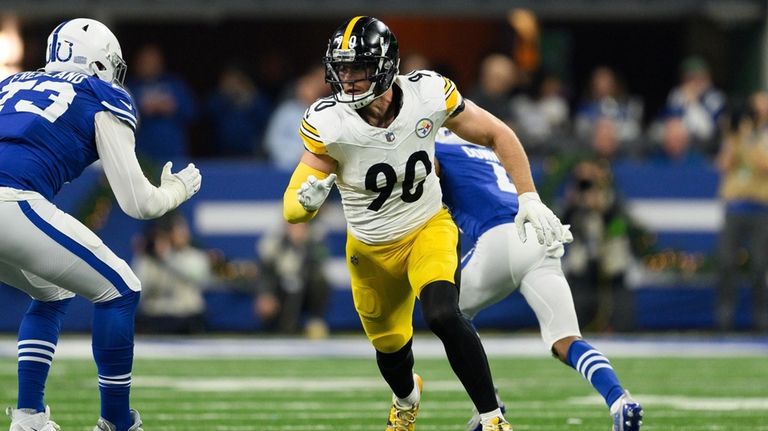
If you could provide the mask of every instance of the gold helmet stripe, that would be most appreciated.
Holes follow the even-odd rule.
[[[344,33],[340,49],[349,49],[349,40],[351,36],[352,31],[356,23],[365,16],[357,16],[351,19]]]

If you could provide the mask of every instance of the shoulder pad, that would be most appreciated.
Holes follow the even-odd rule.
[[[97,78],[89,78],[88,81],[96,96],[104,109],[112,114],[135,130],[138,122],[138,112],[132,97],[125,89],[116,84],[110,84]]]
[[[423,70],[417,70],[404,75],[404,78],[411,82],[417,83],[421,93],[430,98],[442,98],[444,101],[445,110],[451,115],[458,107],[463,105],[463,99],[456,86],[453,81],[433,71]]]
[[[339,104],[331,97],[327,97],[318,100],[309,107],[303,115],[299,129],[299,134],[307,150],[316,154],[324,154],[327,152],[326,147],[327,143],[333,141],[338,134],[340,128],[341,122],[338,112]]]

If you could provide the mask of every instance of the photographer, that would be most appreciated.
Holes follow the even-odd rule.
[[[566,202],[563,214],[563,222],[570,225],[575,240],[569,247],[563,262],[564,271],[571,282],[577,313],[580,321],[599,330],[613,329],[620,330],[632,329],[634,320],[631,297],[626,289],[624,278],[631,261],[631,250],[628,232],[629,220],[615,192],[612,175],[607,164],[591,160],[578,163],[573,170],[566,192]]]

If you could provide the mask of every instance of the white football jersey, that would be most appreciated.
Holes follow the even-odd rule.
[[[431,71],[417,71],[395,77],[394,83],[403,91],[402,109],[388,128],[374,127],[361,118],[359,114],[347,105],[328,98],[318,100],[307,110],[301,124],[300,133],[307,150],[317,154],[326,154],[338,162],[337,181],[350,234],[366,244],[380,244],[399,240],[422,225],[438,212],[442,205],[442,192],[433,166],[436,132],[454,111],[463,105],[463,99],[452,81]]]

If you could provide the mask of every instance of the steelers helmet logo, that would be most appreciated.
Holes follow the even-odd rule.
[[[433,128],[433,123],[430,119],[424,118],[419,121],[416,126],[415,130],[417,137],[424,138],[429,135]]]

